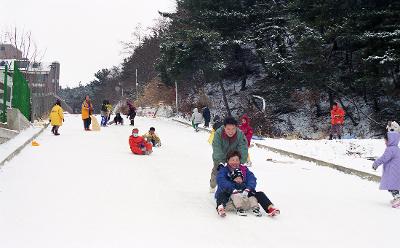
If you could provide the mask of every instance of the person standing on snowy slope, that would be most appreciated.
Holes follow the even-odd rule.
[[[225,163],[227,154],[233,151],[239,151],[242,155],[240,161],[241,164],[243,164],[247,161],[248,155],[248,150],[247,141],[243,133],[238,129],[237,125],[237,121],[232,117],[227,117],[224,121],[224,125],[222,126],[215,132],[212,144],[213,154],[212,152],[213,166],[211,173],[210,184],[210,192],[213,193],[217,185],[216,178],[217,173],[219,165]]]
[[[107,126],[108,118],[109,114],[107,106],[108,102],[107,100],[103,100],[103,103],[101,107],[101,125],[102,127],[106,127]]]
[[[253,173],[245,166],[240,163],[241,154],[237,151],[233,151],[228,154],[226,159],[227,165],[221,168],[218,172],[217,178],[218,188],[215,197],[217,201],[217,212],[222,217],[226,216],[225,210],[230,211],[236,209],[236,213],[241,216],[247,216],[246,210],[251,209],[254,215],[258,217],[262,216],[258,203],[259,203],[271,218],[281,213],[272,203],[264,193],[256,191],[257,180]]]
[[[64,120],[63,110],[61,106],[61,102],[58,98],[57,100],[51,111],[50,116],[50,121],[52,126],[53,126],[51,131],[54,135],[58,136],[59,135],[58,130]]]
[[[83,103],[82,102],[82,107],[81,111],[82,119],[84,123],[84,128],[86,131],[90,131],[91,119],[90,115],[91,116],[93,111],[93,107],[90,99],[89,96],[86,96],[86,97]]]
[[[250,125],[250,120],[249,118],[245,113],[240,120],[241,120],[241,126],[240,124],[239,128],[243,133],[246,137],[248,144],[249,147],[253,134],[253,129]]]
[[[108,123],[110,121],[112,112],[112,106],[108,100],[107,99],[107,104],[106,105],[108,114],[107,121]]]
[[[251,140],[253,135],[253,129],[250,125],[250,120],[249,118],[245,113],[240,120],[241,120],[241,124],[239,127],[240,130],[242,131],[246,138],[248,143],[248,147],[250,147]],[[251,164],[249,153],[248,156],[247,166],[251,166],[252,162]]]
[[[337,135],[338,139],[341,139],[342,134],[343,130],[344,119],[345,115],[345,111],[340,107],[339,107],[337,103],[335,102],[332,107],[331,112],[331,125],[330,135],[329,139],[332,140],[334,135]]]
[[[134,121],[136,114],[136,108],[128,101],[126,102],[129,110],[127,117],[129,117],[130,121],[130,125],[134,126]]]
[[[135,154],[140,155],[148,155],[152,153],[152,147],[151,143],[149,143],[141,136],[139,136],[139,131],[136,127],[132,130],[132,134],[129,138],[129,143],[131,151]]]
[[[206,105],[203,109],[202,114],[205,122],[204,127],[207,127],[208,129],[209,125],[209,124],[211,120],[211,114],[209,109]]]
[[[400,207],[400,153],[400,149],[398,146],[400,139],[400,133],[393,131],[389,131],[385,136],[385,140],[386,148],[384,154],[373,163],[373,169],[376,170],[379,166],[383,164],[383,172],[380,184],[380,190],[388,190],[392,194],[393,198],[391,202],[393,208],[397,208]]]
[[[201,122],[202,124],[203,118],[203,117],[201,113],[200,114],[197,108],[194,108],[193,111],[193,113],[190,120],[191,120],[193,126],[196,132],[200,131],[199,130],[198,127]]]

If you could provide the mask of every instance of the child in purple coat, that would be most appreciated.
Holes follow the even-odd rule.
[[[385,136],[385,140],[386,148],[384,154],[373,163],[373,169],[376,170],[379,166],[383,164],[383,172],[380,184],[380,190],[388,190],[392,194],[393,198],[391,202],[393,208],[399,208],[400,206],[400,153],[400,149],[398,146],[400,139],[400,133],[391,131],[389,131]]]

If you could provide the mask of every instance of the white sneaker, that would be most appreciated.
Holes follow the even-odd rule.
[[[223,205],[219,205],[217,208],[217,212],[219,216],[223,217],[227,216],[226,215],[225,209]]]
[[[211,193],[215,193],[216,189],[217,188],[214,188],[210,187],[209,192]]]

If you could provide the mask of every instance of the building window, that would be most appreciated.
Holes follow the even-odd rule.
[[[5,47],[3,46],[1,46],[0,49],[1,51],[5,51]]]

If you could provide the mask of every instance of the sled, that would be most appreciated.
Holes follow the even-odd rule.
[[[100,131],[100,126],[97,120],[94,116],[91,115],[90,117],[91,117],[92,130],[95,131]]]
[[[266,138],[258,136],[254,135],[252,137],[253,140],[263,140]]]

